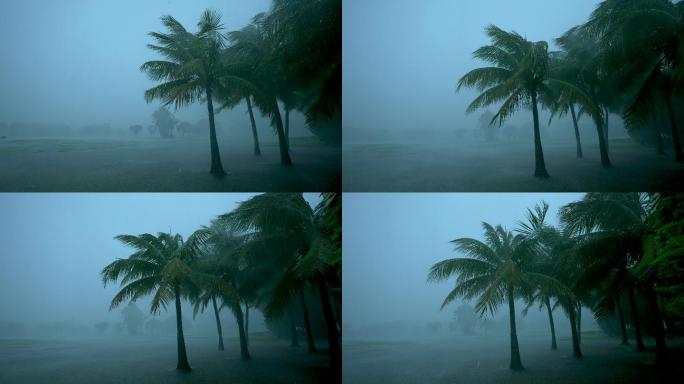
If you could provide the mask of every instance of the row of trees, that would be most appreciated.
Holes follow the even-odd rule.
[[[219,312],[225,308],[232,312],[238,324],[241,356],[245,361],[250,359],[248,329],[250,308],[257,308],[269,319],[287,318],[291,325],[293,344],[297,336],[292,314],[294,306],[301,306],[304,317],[310,351],[315,352],[316,348],[311,329],[304,290],[314,288],[318,291],[327,329],[330,363],[333,378],[340,377],[341,361],[340,333],[341,281],[341,196],[336,193],[324,193],[320,204],[313,210],[300,194],[286,193],[266,193],[249,199],[227,214],[220,216],[185,239],[180,236],[167,233],[117,236],[116,239],[133,248],[134,252],[128,258],[118,259],[104,268],[101,273],[104,284],[120,281],[123,286],[112,300],[110,310],[127,301],[135,301],[143,296],[152,295],[150,312],[156,314],[170,306],[175,307],[177,327],[178,370],[190,370],[183,332],[181,301],[185,299],[192,303],[195,314],[211,306],[216,321],[219,351],[224,349]]]
[[[165,58],[144,63],[140,68],[153,80],[162,83],[144,92],[147,103],[159,98],[165,104],[178,108],[197,102],[206,102],[208,111],[211,155],[211,174],[225,175],[220,156],[214,120],[214,100],[223,108],[232,108],[245,100],[251,121],[255,155],[260,155],[260,151],[253,112],[254,107],[269,117],[278,137],[281,163],[285,165],[292,165],[289,149],[289,115],[291,110],[301,110],[307,117],[307,122],[312,131],[325,141],[337,143],[341,142],[341,0],[274,0],[269,12],[256,15],[250,24],[240,30],[224,33],[220,13],[206,9],[198,23],[198,31],[192,34],[172,16],[165,16],[161,18],[167,33],[150,32],[156,43],[147,46]],[[284,119],[281,111],[281,103],[284,108]]]
[[[560,227],[555,227],[547,223],[548,204],[542,203],[527,211],[526,220],[520,222],[514,232],[483,222],[484,240],[461,238],[452,241],[456,251],[466,257],[449,259],[433,264],[428,276],[429,281],[439,281],[456,276],[456,286],[444,300],[442,308],[458,298],[477,300],[475,308],[481,316],[495,312],[501,304],[508,304],[510,325],[511,370],[523,370],[516,331],[515,300],[524,300],[528,308],[537,304],[548,312],[552,349],[557,349],[553,311],[559,306],[570,319],[573,355],[581,358],[581,309],[585,307],[592,310],[597,319],[619,319],[622,343],[628,343],[627,323],[631,323],[638,351],[644,351],[642,318],[646,317],[655,338],[657,364],[664,366],[668,363],[664,323],[670,333],[675,333],[684,319],[682,281],[684,274],[683,262],[684,194],[627,194],[589,193],[581,200],[563,206],[560,210]],[[637,298],[648,303],[645,315],[637,304]]]
[[[676,161],[684,162],[676,112],[680,109],[684,78],[683,57],[684,3],[667,0],[604,0],[595,9],[586,23],[572,28],[555,41],[561,50],[550,52],[546,41],[532,42],[515,32],[507,32],[493,25],[488,26],[485,30],[493,43],[475,50],[474,57],[493,65],[470,71],[459,80],[458,88],[471,87],[483,92],[467,108],[468,113],[493,104],[501,105],[489,123],[501,125],[505,120],[521,108],[531,109],[534,123],[535,177],[545,178],[549,176],[546,169],[539,129],[539,106],[551,110],[551,118],[568,114],[573,118],[578,158],[583,156],[577,119],[584,114],[592,119],[596,129],[602,166],[611,167],[608,144],[609,116],[610,112],[621,114],[628,130],[654,129],[659,154],[663,153],[662,137],[671,137]],[[658,127],[665,121],[668,135]]]

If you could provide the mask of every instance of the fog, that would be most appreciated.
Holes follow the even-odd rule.
[[[225,32],[237,30],[248,24],[255,14],[269,10],[271,0],[237,1],[203,0],[199,1],[157,0],[143,1],[124,0],[115,2],[98,0],[49,1],[29,0],[25,1],[4,1],[0,3],[0,51],[2,55],[0,75],[0,124],[48,125],[41,130],[48,136],[61,125],[76,130],[88,125],[109,124],[121,135],[129,135],[128,126],[136,124],[148,125],[152,123],[152,113],[162,104],[158,101],[147,104],[143,97],[144,91],[157,84],[139,69],[141,64],[158,56],[145,45],[154,43],[148,32],[164,30],[160,20],[161,15],[172,15],[190,30],[195,30],[197,21],[204,10],[210,8],[221,12]],[[246,106],[242,104],[233,110],[221,112],[216,119],[234,130],[236,121],[240,122],[248,136]],[[192,123],[206,117],[206,105],[197,103],[174,112],[178,119]],[[294,135],[308,134],[301,124],[293,124]],[[263,128],[267,128],[268,120],[256,115]],[[264,129],[264,139],[273,140],[268,130]],[[296,113],[297,122],[303,122],[302,116]]]
[[[457,301],[440,310],[443,300],[453,287],[454,280],[437,283],[427,283],[427,273],[433,264],[444,259],[458,257],[449,241],[462,237],[482,239],[482,220],[493,225],[501,224],[511,230],[515,229],[518,220],[523,220],[526,209],[545,199],[550,206],[549,224],[558,225],[556,212],[561,206],[580,198],[582,194],[433,194],[429,193],[411,194],[377,194],[347,193],[344,197],[344,282],[344,339],[419,339],[430,335],[429,324],[435,322],[443,323],[437,335],[447,335],[449,323],[454,322],[454,311],[462,302]],[[547,334],[548,318],[546,312],[539,312],[536,305],[530,309],[527,317],[519,316],[523,306],[519,301],[517,307],[520,332]],[[495,322],[489,332],[506,334],[508,330],[508,310],[502,306],[494,317]],[[584,329],[597,329],[590,312],[586,312]],[[560,325],[566,321],[560,309],[553,312]],[[557,325],[557,332],[568,335],[570,326]],[[403,332],[392,335],[392,330]]]
[[[167,232],[178,233],[186,237],[219,215],[229,212],[240,202],[247,200],[252,194],[39,194],[0,194],[0,241],[3,245],[0,274],[0,301],[4,304],[0,315],[0,323],[18,323],[25,326],[23,336],[31,336],[37,325],[68,323],[87,328],[86,332],[94,332],[93,324],[101,321],[120,322],[124,305],[109,311],[109,304],[120,288],[116,282],[103,287],[100,274],[102,268],[116,259],[128,257],[133,251],[114,239],[115,235]],[[149,296],[137,302],[138,307],[149,316]],[[266,330],[262,319],[258,314],[254,321],[254,331]],[[321,200],[317,194],[304,194],[307,201],[314,206]],[[215,324],[207,322],[205,332],[215,333]],[[171,307],[169,312],[162,311],[160,318],[175,317]],[[233,324],[232,314],[225,310],[226,324]],[[184,316],[192,317],[192,308],[188,305],[184,310]],[[214,319],[209,311],[197,321]]]
[[[340,114],[307,119],[316,108],[315,99],[329,97],[339,106],[341,96],[322,92],[318,72],[330,77],[325,59],[308,63],[307,72],[293,80],[290,50],[310,51],[310,44],[329,44],[328,56],[338,57],[339,36],[315,30],[306,38],[284,40],[289,28],[297,28],[317,17],[334,17],[342,11],[330,0],[312,11],[308,3],[277,3],[272,0],[244,1],[187,1],[165,0],[112,2],[76,0],[47,2],[31,0],[0,2],[0,170],[0,191],[77,192],[226,192],[335,190],[341,184]],[[294,17],[277,33],[265,36],[267,17]],[[245,48],[253,30],[263,46],[257,50]],[[177,53],[187,49],[186,32],[191,33],[192,59]],[[198,33],[200,20],[218,34]],[[324,24],[334,32],[337,21]],[[188,63],[203,63],[186,71]],[[184,27],[173,31],[175,20]],[[153,97],[146,99],[144,94],[152,89]],[[209,110],[208,91],[214,107]],[[290,7],[281,13],[274,7]],[[302,166],[292,172],[292,164]],[[254,63],[269,63],[266,68]]]
[[[466,86],[457,91],[458,80],[474,69],[496,66],[473,57],[473,52],[492,43],[484,28],[493,24],[507,32],[515,31],[530,42],[547,41],[549,53],[561,50],[555,41],[571,28],[585,23],[600,2],[596,0],[559,1],[532,0],[516,1],[488,0],[441,1],[365,1],[344,1],[343,39],[344,61],[343,93],[344,111],[344,190],[352,192],[414,191],[443,192],[517,191],[524,192],[610,190],[679,190],[684,167],[673,163],[675,153],[669,124],[655,114],[651,123],[627,131],[622,116],[625,106],[611,105],[602,128],[606,144],[600,144],[596,123],[587,113],[577,113],[577,141],[571,112],[552,116],[547,102],[539,101],[539,146],[535,148],[534,119],[530,106],[522,105],[502,122],[493,120],[503,101],[466,113],[467,108],[482,92]],[[630,92],[610,89],[611,97],[629,99]],[[675,120],[684,121],[680,105],[676,103]]]
[[[345,142],[428,140],[433,136],[453,138],[454,131],[460,129],[476,130],[481,110],[466,116],[466,108],[478,94],[475,90],[465,89],[455,93],[458,79],[469,71],[484,64],[472,58],[473,51],[489,42],[483,30],[487,25],[494,24],[507,31],[515,30],[531,41],[545,40],[554,49],[553,40],[572,27],[585,21],[599,1],[587,0],[556,2],[541,0],[508,1],[496,0],[468,0],[460,1],[438,0],[420,1],[401,0],[390,3],[382,0],[360,1],[344,1],[343,39],[344,63],[343,89]],[[522,109],[504,126],[532,125],[531,112]],[[564,119],[565,125],[556,121],[555,130],[569,131],[570,120]],[[587,120],[586,139],[593,140],[592,124]],[[532,135],[531,129],[523,131],[525,139],[531,139]],[[544,127],[549,117],[539,119]]]

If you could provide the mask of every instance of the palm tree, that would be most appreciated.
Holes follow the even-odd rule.
[[[176,109],[201,100],[206,100],[209,119],[211,162],[211,173],[217,175],[225,175],[221,160],[216,134],[214,115],[213,98],[220,80],[226,82],[228,77],[238,82],[238,78],[226,75],[220,65],[221,53],[224,47],[224,38],[221,34],[222,26],[220,13],[207,9],[201,16],[196,33],[188,32],[174,17],[166,15],[161,18],[162,22],[167,29],[168,33],[149,32],[158,44],[148,44],[149,48],[162,55],[167,60],[155,60],[146,62],[139,68],[155,81],[159,81],[163,83],[145,91],[145,99],[148,103],[159,98],[165,105],[174,104]]]
[[[244,100],[246,104],[251,126],[251,130],[253,138],[253,154],[256,156],[261,156],[261,152],[259,142],[256,124],[252,104],[252,95],[254,86],[243,78],[241,82],[229,81],[227,83],[219,82],[217,93],[217,97],[222,101],[221,109],[226,108],[232,109]],[[226,73],[236,65],[230,62],[231,59],[230,48],[227,48],[223,54],[224,65],[223,69]]]
[[[516,231],[532,241],[536,241],[544,245],[548,245],[548,233],[554,229],[545,223],[549,207],[546,202],[539,203],[532,209],[527,210],[525,222],[521,221],[518,223],[519,227]],[[551,335],[551,349],[556,350],[557,344],[551,299],[556,296],[558,296],[563,293],[555,291],[553,286],[541,286],[529,296],[525,298],[527,305],[522,314],[526,315],[530,307],[538,301],[540,310],[545,307],[548,315]],[[554,268],[554,261],[551,252],[538,252],[538,259],[532,264],[532,268],[541,273],[548,274],[552,272]]]
[[[121,285],[126,284],[113,298],[110,306],[110,310],[127,301],[134,301],[146,295],[154,293],[150,310],[154,314],[159,313],[161,308],[165,309],[171,301],[175,302],[177,333],[177,352],[178,357],[177,370],[187,371],[191,370],[187,357],[183,332],[181,305],[181,298],[192,290],[193,283],[191,278],[192,272],[191,267],[200,254],[206,239],[206,232],[201,230],[193,233],[186,241],[179,235],[160,233],[156,236],[149,234],[143,234],[138,236],[128,235],[119,235],[114,238],[133,248],[135,252],[125,259],[119,259],[104,267],[101,273],[102,279],[104,285],[121,279]]]
[[[643,287],[656,331],[656,357],[659,364],[666,363],[666,350],[664,330],[656,296],[654,278],[647,263],[642,263],[645,254],[650,253],[653,245],[649,235],[650,229],[646,221],[647,215],[647,196],[636,193],[619,194],[615,193],[589,193],[581,200],[567,205],[561,208],[561,222],[567,230],[582,236],[579,252],[585,254],[584,258],[594,258],[596,263],[617,265],[633,272],[633,278],[628,283],[628,291],[636,328],[638,326],[634,295],[635,283]],[[641,335],[637,334],[637,343]],[[603,255],[599,259],[596,255]]]
[[[494,124],[498,119],[499,126],[517,110],[523,107],[528,107],[532,109],[534,128],[535,162],[535,177],[548,178],[549,174],[546,169],[540,133],[538,105],[540,101],[554,99],[565,94],[570,94],[582,103],[589,105],[587,96],[575,86],[559,79],[549,77],[549,61],[548,44],[544,41],[530,42],[517,33],[504,31],[494,25],[490,25],[484,30],[492,41],[491,45],[484,46],[475,51],[473,56],[494,66],[475,69],[466,74],[459,80],[457,90],[463,87],[475,88],[479,91],[484,91],[466,108],[469,113],[496,103],[502,104],[490,123]]]
[[[567,98],[567,94],[565,98],[559,98],[555,100],[549,100],[547,104],[551,111],[551,115],[549,119],[549,126],[556,115],[560,117],[569,113],[572,119],[576,143],[576,157],[579,159],[583,158],[583,154],[578,123],[578,115],[576,112],[575,105],[577,101],[571,98]],[[556,77],[562,78],[566,81],[572,82],[574,77],[576,79],[576,67],[568,62],[568,57],[566,52],[551,52],[549,56],[551,61],[550,66]]]
[[[255,16],[250,24],[238,31],[231,32],[227,35],[231,45],[224,53],[224,62],[228,63],[225,70],[250,84],[252,99],[257,107],[266,115],[270,117],[278,137],[281,161],[282,165],[291,165],[292,163],[278,100],[287,88],[287,82],[285,77],[279,42],[274,35],[273,30],[264,27],[265,14],[261,13]]]
[[[263,25],[273,32],[276,40],[280,42],[282,48],[280,53],[285,67],[285,74],[291,87],[302,96],[301,110],[305,113],[309,127],[323,141],[334,143],[341,143],[341,125],[342,35],[342,0],[274,0]]]
[[[539,248],[536,242],[521,235],[514,235],[499,225],[495,227],[483,222],[484,242],[470,238],[459,238],[452,241],[456,251],[470,257],[446,259],[433,265],[428,275],[428,281],[441,281],[457,275],[456,286],[447,296],[442,305],[442,309],[456,298],[463,297],[466,301],[478,296],[475,309],[483,316],[487,310],[492,314],[497,310],[498,306],[507,301],[509,309],[511,358],[510,370],[523,370],[518,344],[515,317],[515,296],[526,297],[540,286],[558,286],[557,281],[549,276],[529,270],[530,263],[537,258]]]
[[[588,22],[581,27],[587,33],[597,38],[600,43],[599,49],[607,55],[620,89],[634,95],[624,110],[624,119],[628,127],[648,122],[654,115],[665,112],[669,120],[677,162],[684,162],[679,130],[674,112],[673,96],[681,96],[684,83],[684,71],[680,47],[682,36],[684,8],[681,4],[666,0],[603,0],[593,12]]]
[[[242,304],[250,301],[253,297],[255,291],[259,288],[260,280],[251,269],[242,267],[244,261],[241,253],[244,246],[249,240],[248,236],[238,234],[232,231],[220,220],[216,218],[206,230],[208,234],[205,260],[207,261],[206,267],[199,271],[204,272],[198,278],[203,282],[202,286],[204,296],[219,297],[221,301],[220,309],[224,307],[229,308],[235,317],[238,327],[240,341],[241,359],[250,361],[251,357],[248,346],[248,322],[247,307],[243,313]],[[215,308],[215,314],[219,313]]]
[[[572,98],[567,101],[571,103],[574,123],[579,116],[586,113],[592,118],[596,127],[602,166],[611,167],[608,151],[607,130],[608,106],[615,100],[612,84],[604,67],[604,59],[597,48],[597,41],[576,26],[555,41],[563,50],[558,53],[558,57],[553,68],[554,75],[560,77],[579,88],[588,97],[591,108],[580,107],[578,116],[574,116],[574,105],[577,101]]]
[[[245,256],[248,264],[257,268],[264,265],[270,265],[261,274],[265,276],[273,276],[278,273],[274,286],[268,289],[269,299],[265,306],[267,314],[281,313],[286,310],[295,290],[301,288],[304,282],[312,282],[318,289],[328,334],[330,364],[334,374],[341,370],[341,357],[340,334],[332,310],[330,294],[330,285],[338,283],[335,279],[339,274],[341,253],[333,236],[329,237],[323,225],[318,223],[319,219],[328,223],[330,219],[328,213],[336,208],[322,208],[315,213],[301,194],[287,193],[264,193],[242,203],[233,211],[220,217],[233,231],[250,233],[250,240],[245,247]],[[273,264],[287,266],[282,271],[274,270]],[[338,202],[340,198],[331,200]]]

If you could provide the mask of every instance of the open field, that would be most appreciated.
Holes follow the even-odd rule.
[[[313,139],[292,138],[290,151],[294,166],[285,168],[280,163],[277,143],[262,143],[262,157],[253,157],[251,144],[232,144],[223,138],[219,139],[222,161],[228,175],[218,179],[209,174],[210,159],[208,138],[194,137],[190,138],[118,140],[35,139],[29,140],[0,140],[0,191],[121,191],[136,192],[159,191],[217,191],[251,192],[256,191],[320,191],[333,190],[340,185],[341,169],[341,151],[337,148],[326,146]]]
[[[0,384],[28,383],[182,383],[310,383],[327,382],[329,373],[326,351],[313,355],[306,352],[306,347],[290,348],[288,342],[265,336],[252,336],[249,342],[253,360],[245,362],[240,360],[239,343],[237,339],[225,339],[226,350],[222,352],[217,351],[215,338],[204,338],[186,337],[188,358],[193,369],[190,373],[180,373],[175,370],[176,358],[176,338],[143,338],[123,337],[119,339],[49,340],[0,339]]]
[[[577,359],[572,356],[571,340],[567,337],[559,339],[559,350],[550,351],[548,337],[520,338],[521,357],[526,370],[522,372],[514,372],[508,369],[510,353],[507,335],[434,339],[421,342],[346,341],[343,345],[343,383],[445,383],[618,383],[671,382],[666,379],[674,374],[681,376],[683,367],[675,365],[673,373],[665,374],[656,370],[654,352],[637,353],[633,344],[625,346],[619,344],[619,340],[597,334],[582,338],[583,358]],[[671,339],[670,344],[676,346],[670,355],[673,362],[680,361],[684,353],[680,339],[676,344]],[[647,340],[647,346],[653,346],[654,340]]]
[[[503,143],[470,145],[384,144],[346,144],[343,151],[344,191],[396,191],[511,192],[561,191],[568,192],[609,191],[654,191],[681,190],[684,186],[684,164],[677,164],[671,155],[657,156],[653,148],[642,147],[630,141],[611,141],[610,155],[613,165],[610,169],[601,168],[598,145],[584,145],[584,159],[575,159],[575,144],[565,145],[549,143],[544,146],[546,166],[551,178],[547,180],[540,180],[533,177],[534,167],[534,152],[531,144]]]

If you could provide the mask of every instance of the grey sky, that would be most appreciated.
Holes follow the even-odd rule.
[[[172,15],[191,31],[196,30],[196,24],[203,10],[209,8],[221,11],[226,31],[236,30],[249,23],[254,14],[269,10],[270,0],[199,0],[193,1],[171,0],[122,0],[116,1],[94,0],[23,0],[19,1],[0,1],[0,122],[34,122],[79,125],[90,123],[108,123],[119,125],[150,122],[150,114],[160,105],[158,101],[147,105],[143,98],[144,90],[154,85],[139,68],[142,63],[159,57],[145,46],[154,41],[146,34],[151,31],[163,31],[159,17],[166,14]],[[193,122],[206,114],[206,106],[196,105],[180,111],[179,117]]]
[[[132,194],[43,194],[22,193],[18,194],[0,194],[0,243],[2,247],[0,254],[0,301],[2,305],[0,321],[39,322],[72,320],[85,323],[109,319],[119,320],[120,311],[108,313],[109,301],[117,293],[118,283],[103,288],[100,278],[100,270],[116,258],[126,258],[132,251],[112,238],[117,235],[165,232],[170,231],[187,236],[202,225],[206,225],[216,216],[230,211],[240,202],[248,199],[252,194],[156,194],[152,193]],[[318,194],[304,194],[307,201],[314,207],[320,200]]]
[[[493,225],[502,224],[511,230],[515,228],[517,221],[523,219],[526,210],[542,200],[550,204],[550,223],[557,224],[557,211],[560,206],[579,199],[583,194],[516,194],[494,193],[490,194],[372,193],[345,193],[343,201],[343,272],[343,309],[344,323],[354,327],[377,323],[397,321],[414,322],[424,324],[429,321],[446,321],[451,320],[456,304],[439,311],[443,300],[453,286],[454,280],[440,283],[426,283],[426,277],[429,269],[434,263],[444,259],[458,256],[448,242],[459,237],[482,239],[481,221],[486,221]]]
[[[489,41],[482,31],[490,23],[506,30],[515,30],[532,41],[543,40],[550,42],[568,29],[586,20],[599,0],[554,1],[544,0],[522,0],[518,1],[500,0],[345,0],[343,4],[343,94],[345,135],[354,135],[366,129],[385,128],[391,130],[420,129],[452,129],[477,122],[478,112],[465,119],[465,109],[476,94],[468,89],[455,94],[456,83],[460,77],[481,64],[472,59],[472,52]],[[523,110],[517,118],[524,122],[532,120]]]

